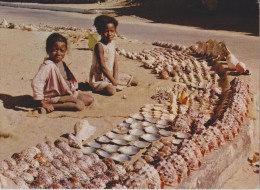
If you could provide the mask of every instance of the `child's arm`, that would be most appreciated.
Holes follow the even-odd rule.
[[[97,59],[100,65],[104,75],[109,79],[111,83],[115,86],[117,85],[117,81],[116,80],[113,76],[111,72],[110,72],[106,66],[104,58],[104,50],[101,44],[98,43],[95,47],[94,50],[97,56]]]
[[[113,69],[113,76],[116,81],[118,80],[118,66],[116,53],[115,52],[115,57]]]

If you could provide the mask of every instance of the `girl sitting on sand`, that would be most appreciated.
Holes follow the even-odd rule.
[[[115,94],[115,92],[123,87],[130,86],[136,86],[137,83],[130,74],[124,73],[118,73],[118,65],[116,55],[114,38],[116,33],[116,29],[118,25],[118,21],[114,18],[109,16],[103,15],[99,15],[101,16],[96,17],[94,21],[94,26],[96,27],[97,31],[101,36],[101,40],[95,44],[94,48],[93,55],[92,65],[90,70],[89,83],[93,91],[93,92],[111,96]]]
[[[55,110],[67,110],[76,111],[83,110],[84,107],[89,105],[93,102],[93,98],[89,95],[82,92],[75,90],[78,88],[78,84],[74,76],[66,64],[62,61],[66,53],[67,49],[67,39],[59,33],[53,33],[47,38],[46,43],[46,51],[48,56],[41,65],[37,73],[33,79],[31,84],[33,91],[33,96],[36,101],[41,107],[41,112],[51,112]]]

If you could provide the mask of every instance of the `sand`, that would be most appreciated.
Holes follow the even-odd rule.
[[[155,94],[157,87],[169,87],[172,82],[158,79],[148,70],[142,68],[140,62],[132,60],[119,56],[119,70],[128,72],[136,77],[140,82],[138,87],[131,87],[117,93],[112,97],[108,97],[95,94],[88,90],[87,92],[93,96],[95,101],[91,106],[80,112],[62,112],[56,111],[46,115],[38,114],[32,110],[28,104],[32,96],[31,81],[43,60],[46,55],[45,50],[45,40],[50,33],[34,31],[30,32],[26,31],[5,29],[0,29],[0,89],[1,87],[0,98],[1,102],[0,107],[1,122],[0,123],[0,149],[0,161],[10,156],[15,152],[19,152],[42,141],[49,140],[53,141],[63,134],[73,132],[73,127],[75,123],[81,119],[86,118],[91,124],[97,128],[97,131],[91,138],[99,136],[110,130],[120,123],[132,113],[137,113],[142,106],[146,103],[156,103],[150,97]],[[92,52],[86,49],[87,45],[86,40],[71,45],[65,60],[79,82],[84,83],[88,79],[91,62]],[[259,174],[254,173],[253,169],[246,160],[244,164],[232,178],[224,184],[223,188],[259,188]],[[145,48],[151,47],[151,45],[137,41],[117,38],[116,41],[119,48],[124,48],[131,51],[139,51]],[[135,17],[121,17],[129,21],[143,22],[142,20]],[[259,142],[257,138],[254,145],[254,151],[258,151],[259,147]],[[260,125],[258,116],[256,122],[256,126]],[[259,93],[259,84],[254,93]],[[92,8],[98,8],[99,4],[94,4]],[[259,130],[257,130],[257,136],[259,136]],[[259,103],[257,103],[258,110],[259,112]],[[260,67],[255,65],[252,67]]]

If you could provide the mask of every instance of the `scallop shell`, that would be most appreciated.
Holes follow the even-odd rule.
[[[177,138],[184,139],[185,138],[189,138],[191,135],[188,133],[183,132],[179,131],[177,132],[175,133],[177,134],[175,134]]]
[[[83,147],[82,149],[81,147],[81,152],[82,150],[83,154],[87,154],[94,153],[96,150],[96,148],[90,147]]]
[[[167,125],[160,125],[159,124],[155,125],[157,128],[164,129],[168,127],[169,127],[169,125],[165,126]]]
[[[157,120],[151,117],[145,117],[145,121],[155,124],[157,123]]]
[[[102,137],[98,137],[96,140],[101,143],[108,143],[112,140],[110,139],[109,138],[105,136],[100,136]]]
[[[87,144],[87,145],[94,148],[100,148],[102,146],[100,144],[95,141],[92,141]]]
[[[135,141],[139,139],[139,137],[138,136],[130,135],[125,135],[123,138],[124,140],[129,141]]]
[[[138,129],[131,129],[133,130],[129,130],[129,134],[131,135],[140,136],[146,133],[142,130]]]
[[[121,153],[128,155],[134,155],[139,152],[139,148],[135,146],[123,146],[121,147],[117,150]]]
[[[130,128],[135,129],[143,129],[143,125],[140,123],[134,123],[130,125]]]
[[[143,126],[147,127],[152,125],[152,124],[146,121],[145,121],[141,123],[143,124]]]
[[[165,129],[160,129],[159,132],[160,135],[167,137],[172,135],[173,133],[171,131],[163,130]]]
[[[111,139],[120,139],[123,137],[119,134],[111,132],[107,132],[109,133],[105,133],[107,134],[105,135]]]
[[[149,142],[155,141],[160,139],[162,137],[160,135],[154,134],[145,134],[141,136],[141,138]]]
[[[101,149],[109,153],[113,153],[118,152],[116,151],[120,148],[118,147],[120,146],[116,145],[104,144],[106,145],[102,145]]]
[[[150,142],[142,141],[133,141],[132,145],[133,145],[139,148],[144,148],[148,147],[151,143]]]
[[[119,129],[123,128],[127,128],[131,125],[128,123],[120,123],[118,126],[118,128],[121,128]]]
[[[163,119],[158,121],[157,120],[157,124],[162,125],[169,125],[169,121],[165,119]]]
[[[111,142],[118,145],[127,145],[128,142],[126,140],[120,139],[113,139]]]
[[[149,127],[145,127],[144,129],[146,133],[155,134],[159,133],[158,132],[158,128],[153,126],[147,126]]]
[[[119,162],[126,161],[130,161],[131,159],[131,157],[127,155],[123,154],[114,153],[111,157],[111,159],[112,159]]]
[[[172,142],[174,145],[178,145],[184,140],[182,139],[178,139],[174,138],[172,141]]]
[[[133,118],[133,119],[140,120],[140,121],[144,120],[144,119],[143,115],[139,113],[136,113],[129,116]]]
[[[98,154],[98,155],[104,158],[110,158],[112,155],[109,153],[103,150],[99,149],[95,152]]]
[[[136,120],[132,118],[128,118],[124,121],[129,124],[135,123]]]
[[[114,132],[120,134],[126,134],[127,133],[129,129],[127,128],[122,128],[124,127],[120,128],[116,128],[112,130]]]

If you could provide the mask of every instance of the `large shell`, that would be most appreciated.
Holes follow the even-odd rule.
[[[131,159],[131,157],[127,155],[123,154],[114,153],[111,157],[111,159],[112,159],[119,162],[128,161],[132,160]]]
[[[119,148],[118,151],[124,154],[129,155],[134,155],[139,152],[139,148],[135,146],[123,146]]]
[[[119,148],[119,146],[115,145],[107,144],[103,144],[105,145],[102,145],[101,149],[104,150],[109,153],[113,153],[117,152],[117,151]]]
[[[131,135],[140,136],[146,133],[142,130],[138,129],[131,129],[133,130],[129,130],[129,134]]]
[[[145,134],[141,136],[141,138],[149,142],[155,141],[160,139],[162,137],[160,135],[154,134]]]

